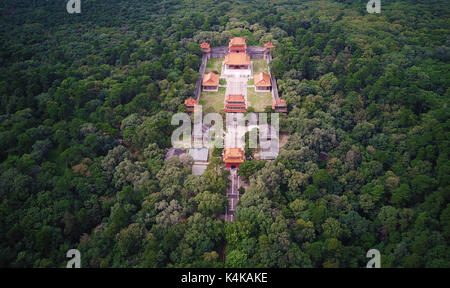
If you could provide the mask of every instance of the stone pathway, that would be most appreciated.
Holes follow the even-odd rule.
[[[240,178],[237,174],[237,169],[231,169],[230,172],[230,176],[229,178],[231,182],[231,186],[229,188],[227,192],[227,196],[229,204],[225,216],[225,221],[235,222],[234,221],[234,213],[236,209],[237,204],[239,200],[239,193],[238,189],[240,185]]]
[[[245,145],[244,137],[246,130],[245,126],[238,125],[243,117],[243,113],[227,113],[227,119],[225,141],[225,148],[239,148],[244,149]],[[237,174],[237,169],[230,169],[230,178],[231,184],[227,192],[227,198],[229,203],[228,208],[224,216],[226,221],[234,222],[234,215],[237,204],[239,200],[239,193],[238,189],[240,186],[240,178]],[[248,106],[247,93],[247,83],[248,79],[247,77],[243,77],[238,73],[235,75],[230,75],[226,77],[227,82],[227,86],[225,95],[224,104],[228,95],[244,95],[246,106]]]

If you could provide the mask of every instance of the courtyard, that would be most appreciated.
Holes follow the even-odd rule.
[[[206,112],[218,112],[224,109],[224,104],[225,94],[226,88],[222,87],[220,88],[219,88],[218,92],[208,92],[202,91],[201,94],[199,101],[199,104],[203,106],[203,111]]]
[[[271,106],[272,104],[272,93],[270,92],[255,92],[254,88],[253,87],[251,88],[247,88],[247,92],[248,106],[253,108],[256,112],[264,112],[265,107],[267,106]]]
[[[222,58],[212,58],[207,61],[205,73],[214,72],[215,72],[218,74],[220,74],[222,69],[222,63],[224,59]]]
[[[253,74],[256,74],[261,72],[268,73],[269,73],[269,68],[266,60],[264,59],[252,59],[253,65]]]

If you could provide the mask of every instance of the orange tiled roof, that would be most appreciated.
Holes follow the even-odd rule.
[[[244,153],[242,149],[240,148],[225,148],[224,151],[224,162],[229,163],[240,163],[244,162]]]
[[[189,107],[189,106],[193,106],[198,105],[198,101],[191,97],[185,100],[185,105]]]
[[[245,102],[245,99],[243,95],[229,95],[226,97],[226,101],[229,102],[229,101],[232,102]]]
[[[240,46],[245,45],[246,45],[246,42],[245,38],[241,37],[234,37],[230,40],[229,45],[230,47],[236,45]]]
[[[250,56],[245,53],[231,53],[227,55],[226,54],[224,64],[227,65],[250,65]]]
[[[264,44],[264,48],[273,48],[274,46],[272,42],[268,42]]]
[[[280,98],[276,98],[278,99],[272,101],[272,109],[276,110],[275,111],[287,113],[287,109],[286,100]]]
[[[200,47],[203,48],[210,48],[210,44],[206,42],[204,42],[200,44]]]
[[[275,99],[277,100],[272,100],[272,104],[274,105],[281,106],[286,106],[286,100],[279,98]]]
[[[270,75],[266,73],[262,72],[259,73],[255,75],[254,76],[254,85],[260,87],[271,87],[271,82]]]
[[[211,73],[204,74],[202,84],[204,86],[218,86],[219,84],[219,80],[220,76],[217,74],[213,72],[209,72]]]

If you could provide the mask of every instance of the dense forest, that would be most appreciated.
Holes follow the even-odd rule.
[[[365,267],[367,250],[374,248],[381,252],[382,267],[450,267],[450,160],[450,112],[448,107],[450,94],[450,1],[426,0],[382,1],[382,14],[369,14],[366,10],[367,1],[231,0],[136,0],[124,1],[82,0],[82,14],[68,14],[64,0],[35,1],[17,0],[0,2],[0,267],[66,267],[66,251],[73,248],[81,251],[82,267]],[[206,40],[213,46],[226,45],[232,36],[244,36],[250,45],[261,45],[271,40],[275,45],[270,71],[276,76],[281,98],[288,100],[288,115],[280,118],[280,129],[290,134],[276,161],[261,162],[248,158],[238,172],[247,183],[237,207],[235,224],[217,219],[225,211],[228,176],[218,150],[213,151],[213,158],[203,176],[191,175],[192,157],[174,157],[163,161],[174,126],[170,125],[172,114],[185,111],[184,100],[193,95],[202,53],[198,44]]]

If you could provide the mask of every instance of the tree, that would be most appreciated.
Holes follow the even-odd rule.
[[[320,169],[314,174],[313,179],[313,183],[319,187],[321,188],[328,189],[330,186],[332,181],[332,177],[323,169]]]
[[[197,203],[197,207],[198,211],[208,217],[216,217],[223,213],[227,203],[226,199],[222,195],[218,194],[214,194],[208,191],[204,191],[196,196],[194,199]]]
[[[304,195],[310,199],[314,199],[318,196],[319,190],[317,186],[315,185],[308,185],[304,193]]]
[[[247,255],[244,253],[238,250],[233,250],[229,252],[226,257],[226,261],[225,266],[228,268],[245,268],[247,263]]]
[[[447,206],[442,212],[440,216],[440,225],[443,231],[444,236],[448,238],[446,239],[450,238],[450,204],[447,204]]]
[[[425,196],[427,194],[434,189],[435,185],[435,180],[432,178],[426,175],[418,175],[411,180],[412,196],[414,202],[422,200]]]
[[[252,176],[253,175],[258,171],[265,165],[265,161],[250,161],[246,160],[239,166],[238,175],[243,178],[244,181],[248,181],[251,175]]]
[[[151,239],[147,245],[146,244],[145,251],[143,257],[143,261],[142,266],[145,268],[155,268],[160,267],[161,264],[164,259],[164,256],[161,250],[159,250],[159,244],[155,239]]]
[[[311,242],[315,239],[316,234],[315,233],[314,224],[310,221],[305,221],[302,219],[298,219],[295,223],[293,231],[294,232],[294,236],[298,243]]]
[[[287,66],[285,61],[282,60],[284,59],[279,58],[275,58],[271,63],[270,68],[271,70],[273,75],[277,78],[282,78],[284,71],[286,71]]]
[[[116,235],[117,245],[121,254],[125,256],[132,255],[136,253],[141,249],[144,232],[141,226],[137,223],[132,223],[127,228],[123,229]]]
[[[402,207],[406,205],[409,202],[410,198],[410,190],[409,186],[405,183],[403,183],[396,189],[392,191],[391,201],[393,205],[397,206],[398,207]]]
[[[327,218],[323,224],[322,223],[323,235],[328,238],[333,238],[340,239],[343,235],[344,232],[341,223],[337,220],[333,218]]]
[[[395,232],[397,228],[398,222],[398,213],[397,209],[391,206],[385,206],[381,208],[377,218],[380,222],[386,228],[388,232]]]
[[[312,220],[313,222],[316,226],[322,224],[325,220],[327,216],[327,211],[326,207],[321,205],[321,206],[314,207],[311,211]]]

